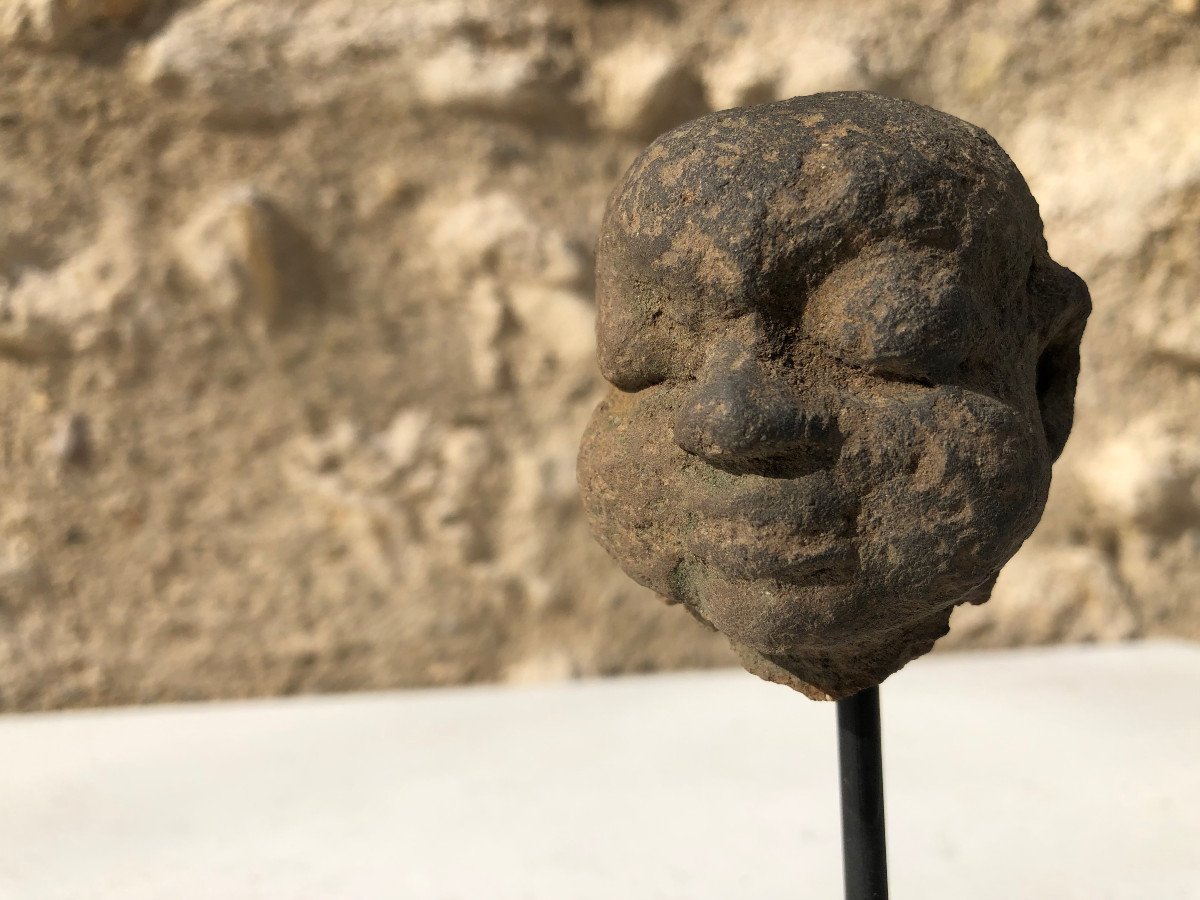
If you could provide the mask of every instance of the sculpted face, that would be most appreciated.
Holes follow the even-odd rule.
[[[600,368],[615,388],[596,410],[580,450],[579,473],[585,506],[597,538],[632,577],[727,635],[751,671],[820,698],[838,698],[873,685],[934,645],[957,603],[986,601],[998,571],[1032,531],[1044,506],[1052,465],[1069,433],[1080,339],[1090,304],[1083,281],[1049,259],[1035,202],[1013,164],[986,132],[908,101],[842,92],[717,113],[682,126],[655,141],[632,166],[610,200],[597,250]]]

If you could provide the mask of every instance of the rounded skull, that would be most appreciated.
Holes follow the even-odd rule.
[[[1051,467],[1070,431],[1080,340],[1091,303],[1084,282],[1049,257],[1037,206],[1015,165],[984,130],[921,105],[865,92],[823,94],[708,115],[660,136],[635,161],[609,200],[597,248],[598,351],[601,371],[614,388],[597,408],[583,440],[578,467],[585,508],[597,538],[632,578],[726,634],[749,670],[817,698],[834,699],[874,686],[943,636],[955,604],[986,601],[997,574],[1037,524],[1047,496]]]

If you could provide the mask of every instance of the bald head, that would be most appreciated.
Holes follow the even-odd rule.
[[[831,277],[889,294],[893,311],[899,303],[933,343],[970,344],[992,329],[1026,331],[1038,314],[1023,288],[1033,265],[1047,258],[1037,206],[1013,162],[986,132],[954,117],[913,103],[868,93],[848,92],[801,97],[753,108],[727,110],[690,122],[658,138],[634,163],[610,200],[598,248],[599,345],[602,371],[617,386],[631,390],[669,378],[679,353],[658,327],[665,321],[696,330],[706,322],[756,312],[786,326],[795,323]],[[951,293],[968,294],[974,309],[969,316]]]

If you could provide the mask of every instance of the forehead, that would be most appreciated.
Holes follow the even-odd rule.
[[[640,292],[654,292],[664,305],[692,307],[695,314],[732,316],[749,309],[786,304],[866,249],[879,244],[908,246],[922,256],[933,250],[946,266],[968,266],[998,239],[1012,245],[1014,235],[990,233],[1017,225],[1035,231],[1036,209],[1016,169],[987,133],[952,117],[907,102],[866,94],[825,94],[703,117],[662,137],[640,156],[610,199],[598,247],[599,304],[626,302]],[[1030,246],[1029,236],[1018,235],[1014,245]]]

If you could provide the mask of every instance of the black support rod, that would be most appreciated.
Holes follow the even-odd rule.
[[[837,702],[845,894],[846,900],[884,900],[888,898],[879,694],[878,688],[871,688]]]

